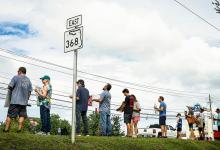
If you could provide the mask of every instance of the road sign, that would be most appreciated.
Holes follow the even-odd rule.
[[[77,29],[74,29],[64,32],[64,51],[65,53],[79,49],[83,47],[83,27],[81,27]]]
[[[66,28],[71,30],[69,30],[64,32],[64,53],[71,52],[69,51],[74,51],[73,72],[73,81],[72,106],[72,124],[71,139],[72,143],[75,143],[75,132],[76,118],[75,114],[76,98],[76,90],[77,72],[77,65],[78,49],[82,48],[83,46],[83,27],[81,26],[82,24],[82,15],[80,15],[67,19],[67,21]]]
[[[77,28],[77,27],[82,25],[82,15],[80,15],[67,19],[66,29],[67,28],[68,29],[73,28]]]

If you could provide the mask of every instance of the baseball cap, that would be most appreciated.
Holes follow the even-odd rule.
[[[47,79],[45,80],[50,80],[50,77],[47,75],[45,75],[39,79],[43,80]]]

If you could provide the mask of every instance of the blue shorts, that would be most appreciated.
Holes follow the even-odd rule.
[[[193,124],[189,124],[189,129],[193,129]]]
[[[162,125],[166,125],[166,116],[160,116],[159,119],[159,125],[161,126]]]

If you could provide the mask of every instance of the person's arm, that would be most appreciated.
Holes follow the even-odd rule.
[[[28,99],[30,99],[31,93],[33,90],[32,83],[30,81],[29,88]]]
[[[99,102],[97,103],[102,103],[104,99],[105,95],[104,91],[103,94],[102,92],[99,99],[94,99],[91,101]]]
[[[158,107],[160,108],[154,108],[158,111],[164,111],[164,107],[162,106]]]
[[[80,91],[81,90],[77,89],[76,96],[76,100],[79,100],[80,98]],[[74,97],[71,95],[68,97],[72,99]]]
[[[141,110],[140,104],[138,102],[136,106],[138,106],[136,108],[138,109],[134,110],[140,112]]]
[[[35,90],[38,95],[39,93],[39,96],[46,97],[47,95],[47,91],[48,91],[46,86],[44,86],[42,90],[42,92],[41,92],[37,90]]]
[[[16,82],[16,77],[14,76],[11,80],[8,86],[8,89],[12,91],[15,86]]]

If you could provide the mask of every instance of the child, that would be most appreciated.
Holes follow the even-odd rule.
[[[177,126],[176,124],[177,132],[177,139],[180,139],[181,138],[182,124],[182,120],[181,115],[179,112],[176,117],[177,117]]]
[[[134,133],[133,137],[137,137],[138,131],[137,125],[140,120],[140,112],[141,110],[140,105],[137,100],[135,96],[133,95],[132,95],[134,98],[134,104],[132,116],[132,124],[134,127],[134,131],[135,135]]]

